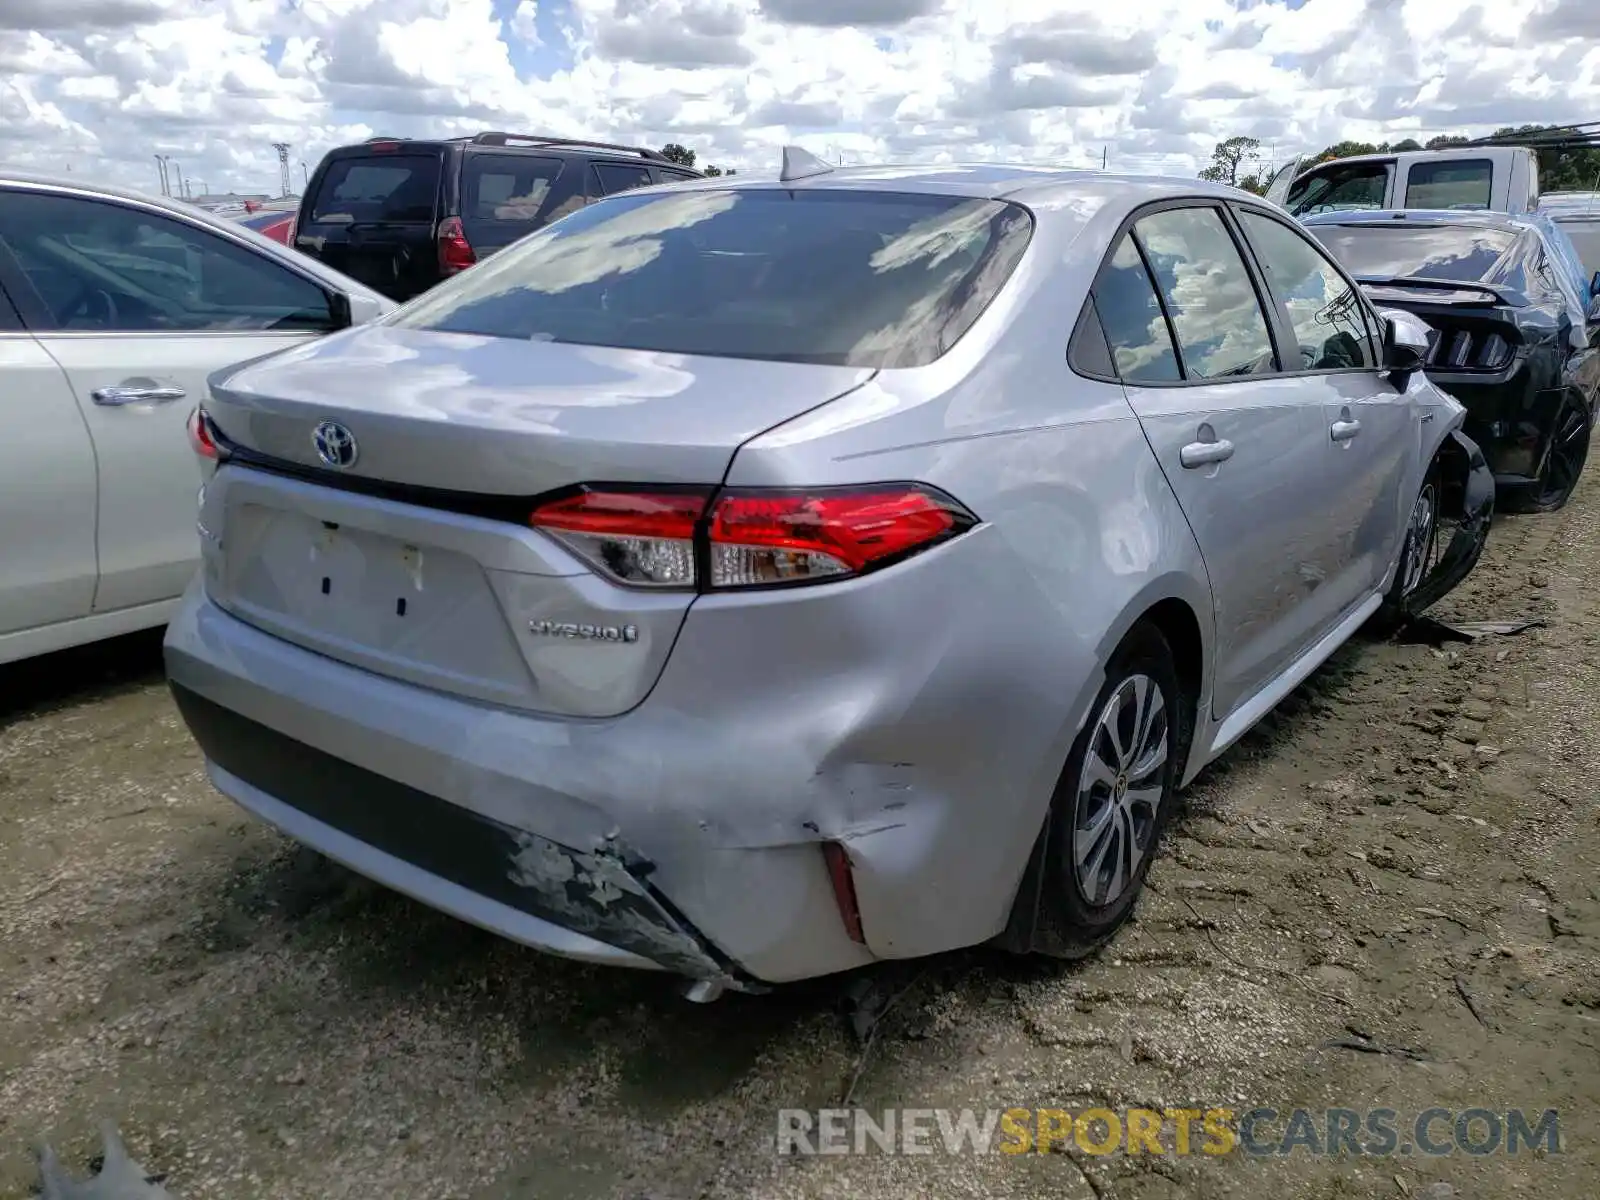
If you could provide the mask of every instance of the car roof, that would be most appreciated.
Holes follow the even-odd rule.
[[[643,163],[689,171],[698,176],[701,172],[673,161],[645,147],[634,147],[594,140],[555,138],[541,139],[539,135],[499,134],[490,132],[484,135],[466,135],[449,138],[378,136],[336,146],[329,152],[329,156],[356,157],[378,145],[439,150],[459,147],[464,153],[517,154],[545,156],[571,156],[629,163]],[[497,142],[478,140],[482,136],[501,136],[510,140]],[[393,151],[371,151],[386,156]]]
[[[840,166],[821,173],[784,181],[774,172],[727,175],[638,189],[623,194],[718,189],[852,190],[920,193],[1014,200],[1026,204],[1046,204],[1053,199],[1090,195],[1106,200],[1124,196],[1144,201],[1192,196],[1266,203],[1259,197],[1227,185],[1186,177],[1097,171],[1030,164],[979,162],[913,165]]]
[[[216,214],[181,200],[108,184],[88,183],[79,178],[0,169],[0,189],[12,186],[63,192],[89,198],[110,198],[132,202],[208,228],[236,242],[244,242],[260,253],[303,274],[310,274],[329,286],[347,293],[357,293],[378,299],[387,308],[393,307],[392,303],[367,286],[283,244],[266,237],[240,220]],[[281,215],[293,215],[291,210]]]
[[[1424,149],[1419,150],[1384,152],[1339,157],[1305,165],[1300,169],[1302,173],[1326,166],[1352,164],[1428,160],[1448,161],[1452,158],[1461,159],[1490,157],[1506,151],[1526,151],[1528,147],[1510,144],[1475,146],[1447,146],[1432,150]]]
[[[1536,224],[1525,217],[1495,211],[1471,209],[1362,209],[1358,210],[1335,210],[1303,215],[1296,219],[1305,226],[1338,225],[1388,225],[1393,227],[1450,225],[1499,229],[1510,233],[1536,229]]]
[[[1544,192],[1539,199],[1538,211],[1542,212],[1554,219],[1568,221],[1589,218],[1600,219],[1600,192],[1594,191]]]

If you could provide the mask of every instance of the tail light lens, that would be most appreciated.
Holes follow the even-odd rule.
[[[591,487],[541,506],[531,514],[530,524],[547,531],[593,566],[620,583],[641,586],[719,590],[803,584],[857,576],[904,559],[971,529],[978,519],[949,496],[921,484],[895,484],[799,491],[725,489],[713,497],[709,488],[669,492]]]
[[[439,268],[442,274],[448,275],[460,272],[476,263],[476,255],[465,234],[463,223],[459,217],[449,217],[440,223],[437,236]]]
[[[227,456],[220,444],[211,421],[201,409],[197,407],[191,412],[187,425],[188,438],[192,450],[201,458],[219,462]]]
[[[585,489],[579,493],[541,506],[532,515],[531,524],[548,532],[591,565],[620,582],[637,586],[691,588],[696,582],[695,533],[708,499],[705,491],[665,492],[633,492]]]

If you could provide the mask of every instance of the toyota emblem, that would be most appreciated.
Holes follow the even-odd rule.
[[[353,435],[345,426],[333,421],[323,421],[316,426],[312,434],[313,445],[320,460],[328,466],[342,469],[351,467],[358,458],[358,445]]]

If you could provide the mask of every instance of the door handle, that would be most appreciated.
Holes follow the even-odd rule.
[[[1341,419],[1333,422],[1330,427],[1330,433],[1333,441],[1340,442],[1349,441],[1359,433],[1361,426],[1360,421],[1355,419]]]
[[[1235,447],[1231,440],[1222,440],[1191,443],[1182,447],[1180,451],[1180,461],[1182,466],[1188,470],[1225,461],[1233,456]]]
[[[97,405],[111,407],[143,403],[166,403],[182,399],[186,394],[185,390],[177,386],[163,385],[119,385],[96,389],[90,394]]]

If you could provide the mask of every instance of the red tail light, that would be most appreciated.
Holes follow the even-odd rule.
[[[839,842],[829,841],[822,843],[822,850],[838,909],[848,937],[858,944],[865,944],[864,931],[848,853]]]
[[[465,234],[463,223],[459,217],[449,217],[440,223],[437,236],[439,268],[442,274],[449,275],[462,271],[476,263],[476,255]]]
[[[630,492],[586,489],[574,495],[542,505],[531,516],[531,523],[548,531],[591,564],[620,582],[638,586],[687,588],[695,586],[695,532],[707,502],[706,491],[657,492]]]
[[[225,455],[217,440],[211,423],[202,410],[197,407],[191,412],[187,426],[188,437],[192,449],[199,457],[219,462]]]
[[[902,560],[972,528],[977,519],[954,500],[922,484],[896,484],[794,491],[728,489],[718,493],[708,510],[709,488],[668,492],[590,487],[537,508],[529,519],[615,580],[629,585],[717,590],[811,583],[857,576]]]

